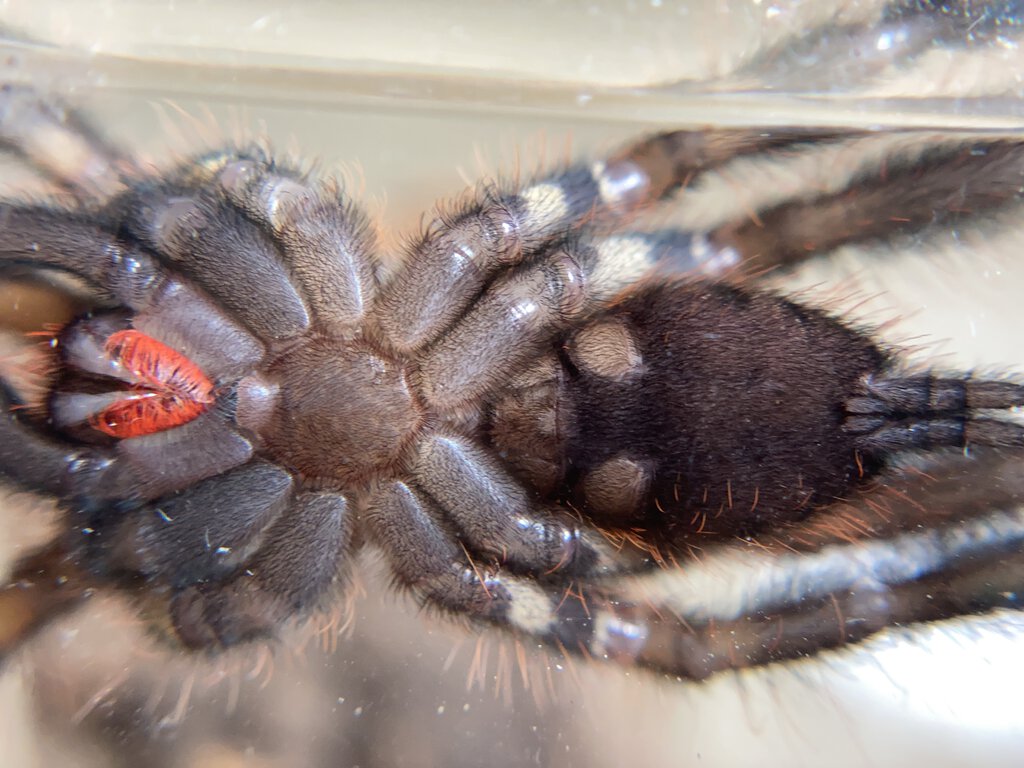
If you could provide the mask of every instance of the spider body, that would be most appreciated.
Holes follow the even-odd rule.
[[[934,526],[953,540],[927,540],[932,566],[926,573],[888,568],[886,558],[922,525],[916,505],[875,524],[838,510],[899,455],[983,445],[1007,450],[1024,445],[1022,428],[997,412],[1024,404],[1024,388],[1014,382],[908,370],[861,329],[760,287],[757,272],[798,259],[796,243],[810,241],[803,200],[764,213],[777,227],[775,248],[733,226],[709,233],[622,231],[624,222],[698,176],[745,154],[782,151],[849,138],[840,132],[676,131],[645,139],[604,161],[572,165],[512,190],[485,188],[460,210],[436,218],[391,275],[380,267],[364,216],[337,187],[280,166],[258,151],[225,150],[158,173],[140,171],[70,124],[54,126],[87,145],[90,173],[105,163],[118,190],[98,196],[93,175],[57,174],[81,201],[77,208],[5,202],[0,209],[0,266],[70,272],[88,286],[92,308],[54,337],[59,363],[41,416],[14,408],[19,398],[5,382],[7,415],[0,426],[0,471],[20,485],[58,497],[66,511],[65,530],[50,547],[23,560],[1,598],[13,621],[1,640],[6,651],[96,585],[126,591],[174,640],[192,649],[214,650],[273,635],[284,622],[310,614],[343,585],[354,545],[368,541],[383,550],[398,582],[426,604],[567,650],[700,679],[721,669],[785,659],[865,636],[884,626],[1015,605],[1015,572],[997,566],[1019,556],[1024,524],[1011,515],[956,513]],[[885,171],[889,190],[925,186],[896,216],[868,181],[861,181],[856,214],[872,220],[866,238],[947,215],[952,207],[1007,206],[1016,193],[1003,182],[1024,164],[1020,142],[996,139]],[[791,574],[838,556],[846,566],[823,579],[754,587],[739,606],[704,604],[685,586],[705,547],[723,556],[750,542],[792,553]],[[950,580],[942,603],[919,597],[934,574]],[[838,195],[818,203],[823,227],[834,219]],[[854,237],[845,230],[820,236],[828,246]],[[8,89],[4,97],[32,105],[35,96]],[[972,523],[993,535],[956,538]],[[37,119],[54,121],[53,112],[36,106]],[[858,536],[835,523],[842,514]]]

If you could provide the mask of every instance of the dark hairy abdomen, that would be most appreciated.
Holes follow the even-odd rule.
[[[821,311],[806,308],[779,297],[716,284],[678,282],[644,287],[607,312],[630,329],[642,359],[642,372],[634,379],[616,382],[576,367],[567,388],[576,413],[570,440],[568,482],[575,485],[576,502],[586,505],[578,479],[611,458],[624,455],[653,467],[650,488],[638,524],[681,532],[698,529],[729,534],[752,532],[774,522],[801,517],[813,507],[844,495],[862,472],[852,438],[842,430],[843,406],[864,376],[883,370],[886,357],[866,336],[848,328]]]

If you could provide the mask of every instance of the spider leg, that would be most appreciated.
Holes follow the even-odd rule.
[[[126,509],[110,504],[75,510],[77,529],[99,533],[85,544],[86,557],[99,570],[155,576],[175,587],[222,578],[247,560],[259,545],[268,526],[281,515],[291,495],[293,480],[287,472],[273,464],[257,460],[206,479],[178,493]]]
[[[63,542],[57,541],[46,548],[24,558],[18,563],[4,586],[0,588],[0,669],[9,656],[20,647],[33,635],[46,626],[58,616],[77,609],[92,595],[91,583],[69,554]]]
[[[157,590],[135,590],[135,597],[152,616],[167,616],[167,630],[192,649],[227,647],[260,637],[272,636],[281,623],[314,610],[340,576],[340,559],[350,542],[352,523],[344,496],[332,493],[303,493],[290,499],[291,477],[273,465],[255,462],[155,503],[115,513],[122,518],[102,530],[107,539],[91,541],[87,532],[101,529],[100,517],[112,515],[110,509],[78,510],[74,534],[20,561],[8,586],[0,592],[0,625],[0,662],[30,635],[60,614],[76,608],[88,595],[98,576],[126,577],[131,585],[139,578],[159,581]]]
[[[215,153],[185,167],[158,186],[141,187],[117,205],[133,234],[168,260],[191,274],[263,338],[271,340],[295,336],[315,321],[321,328],[345,331],[361,322],[377,292],[372,236],[365,215],[328,183],[309,183],[297,173],[279,167],[259,151]],[[252,296],[266,297],[263,301],[252,302]]]
[[[420,360],[419,381],[427,400],[435,407],[445,409],[455,408],[493,389],[512,372],[530,361],[557,332],[585,311],[587,303],[586,267],[581,263],[584,252],[566,248],[537,263],[495,281],[463,319],[454,325]]]
[[[925,467],[925,473],[913,469],[893,474],[883,492],[872,497],[834,505],[807,522],[778,532],[755,543],[739,542],[696,557],[678,567],[645,574],[617,584],[614,604],[630,607],[624,615],[645,628],[647,641],[636,645],[634,662],[687,677],[703,678],[723,669],[747,667],[811,655],[819,650],[857,642],[884,628],[1020,607],[1024,577],[1024,517],[1018,507],[1022,488],[1018,450],[1007,457],[989,452],[979,458],[949,457]]]
[[[150,254],[136,245],[126,242],[89,218],[51,209],[0,205],[0,267],[11,270],[51,268],[70,273],[84,279],[98,300],[133,309],[133,326],[184,352],[212,377],[229,377],[246,371],[262,358],[265,349],[253,336],[192,285],[174,276]]]
[[[816,195],[769,204],[738,221],[723,225],[707,233],[708,248],[733,254],[746,274],[755,275],[771,268],[790,266],[845,245],[890,241],[900,237],[910,237],[937,225],[955,225],[961,218],[994,211],[1020,199],[1021,178],[1024,173],[1024,143],[1018,139],[962,137],[952,143],[942,143],[914,156],[901,156],[898,152],[864,169],[837,192],[827,188]]]
[[[827,648],[855,643],[887,627],[1020,606],[1019,596],[1024,579],[1024,518],[1015,506],[1021,487],[1016,458],[986,463],[976,481],[991,484],[986,505],[955,495],[961,479],[936,471],[936,477],[908,472],[896,486],[907,492],[885,498],[883,511],[869,521],[863,505],[836,505],[809,526],[798,526],[760,543],[737,542],[686,562],[614,582],[582,579],[578,585],[561,588],[523,579],[469,559],[445,527],[442,509],[407,485],[398,483],[381,490],[372,500],[366,517],[372,532],[388,554],[397,579],[425,604],[502,627],[563,651],[645,667],[676,678],[702,680],[717,672],[803,657]]]
[[[111,197],[124,189],[126,175],[138,173],[135,165],[106,141],[84,120],[74,112],[40,96],[33,88],[8,83],[0,87],[0,145],[17,154],[46,176],[72,191],[80,200],[94,203]]]
[[[608,574],[626,569],[625,554],[615,552],[593,529],[538,506],[518,480],[508,473],[497,458],[468,439],[453,435],[435,434],[425,439],[420,446],[413,471],[417,489],[424,491],[458,530],[469,551],[491,558],[514,571],[542,575],[556,574],[561,581],[568,577]],[[407,491],[416,496],[415,488]]]
[[[99,583],[112,578],[126,578],[129,588],[138,589],[139,580],[159,571],[163,581],[155,592],[177,585],[181,588],[233,572],[258,543],[268,523],[280,515],[291,486],[291,478],[273,466],[257,462],[202,482],[182,493],[149,505],[77,504],[67,512],[72,528],[45,548],[19,560],[7,585],[0,592],[0,664],[31,635],[62,614],[78,607]],[[174,526],[177,538],[161,537],[160,526]]]
[[[173,184],[145,187],[116,202],[123,228],[144,247],[158,254],[169,263],[194,279],[259,338],[271,342],[297,337],[309,327],[311,320],[308,310],[279,255],[274,241],[234,206],[225,203],[222,192],[206,187],[193,190]]]
[[[309,184],[297,175],[274,167],[272,163],[231,156],[217,176],[228,198],[254,220],[273,233],[280,248],[282,258],[289,267],[313,313],[321,326],[336,330],[347,329],[362,321],[376,297],[377,289],[373,238],[369,223],[364,214],[329,183]]]
[[[717,274],[729,267],[718,260],[719,254],[703,249],[699,236],[668,230],[649,234],[639,233],[602,237],[566,245],[536,261],[494,281],[461,320],[457,321],[420,357],[419,382],[428,401],[439,409],[454,409],[502,385],[549,346],[556,333],[608,306],[621,293],[645,278],[676,276],[692,272]]]
[[[394,346],[402,352],[424,347],[454,323],[497,271],[515,265],[566,232],[573,222],[586,216],[599,197],[595,180],[585,168],[574,168],[562,175],[552,177],[527,188],[518,195],[504,196],[488,195],[449,220],[435,221],[408,255],[405,268],[384,288],[375,315],[377,323]]]
[[[574,650],[581,649],[581,637],[592,632],[583,603],[566,599],[562,589],[545,587],[530,579],[517,577],[488,564],[471,561],[454,536],[443,526],[444,514],[433,502],[404,483],[396,483],[375,492],[365,517],[374,538],[383,548],[397,581],[425,604],[473,621],[506,627],[554,646],[564,645]]]
[[[776,132],[730,131],[693,132],[683,131],[656,135],[603,162],[574,165],[534,182],[511,194],[487,189],[456,214],[437,218],[407,252],[404,269],[384,288],[374,316],[381,330],[399,352],[420,349],[435,339],[461,315],[495,274],[551,249],[584,224],[610,222],[629,216],[700,174],[739,154],[807,142],[823,136],[821,132],[788,129]]]
[[[169,607],[171,620],[178,636],[187,647],[198,648],[226,647],[257,638],[273,636],[279,626],[289,619],[304,616],[315,609],[341,576],[342,555],[347,551],[351,537],[352,521],[345,498],[335,493],[303,493],[298,496],[267,531],[258,552],[226,581],[212,582],[198,581],[175,593]]]
[[[361,319],[377,290],[371,240],[365,217],[327,185],[309,186],[297,174],[278,169],[259,153],[219,153],[206,158],[199,171],[182,171],[165,184],[153,184],[74,113],[39,97],[33,88],[8,84],[0,89],[0,142],[95,206],[96,201],[113,200],[105,215],[170,262],[181,264],[263,339],[275,340],[295,335],[309,325],[308,311],[316,313],[323,324],[350,327]],[[107,263],[95,254],[98,248],[135,251],[84,221],[79,231],[61,225],[49,243],[32,237],[30,244],[40,256],[35,260],[88,276],[82,269]],[[54,226],[67,213],[25,207],[23,217],[4,214],[5,251],[14,256],[26,225]],[[75,235],[83,247],[73,264]],[[240,273],[246,275],[243,293],[238,289]],[[266,296],[265,302],[251,302],[252,295]],[[51,257],[47,252],[55,247],[61,255]],[[270,242],[263,230],[273,233],[275,242]]]
[[[859,131],[788,127],[777,129],[762,129],[678,130],[657,134],[628,146],[595,167],[607,174],[606,185],[611,185],[611,180],[617,177],[631,178],[635,173],[645,180],[641,191],[647,200],[635,196],[629,201],[635,204],[663,199],[676,191],[695,182],[700,175],[717,169],[739,158],[767,153],[793,151],[805,145],[819,146],[826,143],[838,142],[864,133]]]
[[[632,649],[619,648],[615,659],[685,679],[702,680],[724,670],[733,670],[813,656],[828,649],[857,643],[888,627],[948,619],[1005,608],[1021,609],[1021,601],[1015,598],[1024,582],[1024,552],[983,551],[961,558],[950,558],[937,574],[896,584],[859,583],[816,599],[807,599],[735,618],[704,620],[673,615],[666,607],[617,602],[616,619],[642,628]],[[864,554],[852,551],[846,555],[852,561]]]

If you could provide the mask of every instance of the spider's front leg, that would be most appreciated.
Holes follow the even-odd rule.
[[[883,488],[831,506],[803,523],[768,532],[756,540],[734,542],[683,560],[679,566],[620,581],[611,586],[618,617],[644,628],[645,642],[636,644],[627,661],[689,679],[702,679],[722,670],[744,668],[805,657],[858,642],[890,626],[903,633],[909,625],[1024,607],[1020,597],[1024,574],[1024,519],[1018,507],[1022,492],[1019,449],[998,454],[981,450],[978,464],[951,455],[917,468],[894,472]]]
[[[427,607],[439,608],[456,618],[500,627],[560,650],[599,657],[635,658],[646,636],[646,628],[633,622],[617,619],[613,613],[591,613],[591,600],[596,610],[600,593],[580,586],[565,575],[544,581],[518,576],[488,560],[475,560],[460,542],[458,532],[446,523],[447,512],[425,495],[403,482],[377,489],[365,516],[375,540],[383,546],[396,580]]]
[[[196,580],[176,592],[167,610],[174,634],[187,648],[202,650],[230,647],[248,641],[273,637],[281,625],[325,607],[326,600],[338,586],[345,553],[349,550],[354,523],[347,499],[338,493],[305,492],[293,499],[286,514],[281,515],[265,532],[263,542],[255,554],[227,578],[219,581]]]
[[[79,115],[64,106],[45,99],[33,88],[7,83],[0,86],[0,146],[13,152],[59,185],[69,190],[85,203],[96,206],[125,189],[129,178],[141,176],[135,163],[107,142]]]
[[[956,461],[933,467],[936,477],[911,472],[899,478],[890,494],[869,505],[840,504],[819,515],[810,525],[778,531],[757,543],[738,541],[667,567],[624,578],[537,583],[485,562],[469,561],[444,521],[445,513],[426,496],[401,483],[382,490],[369,509],[368,520],[376,538],[384,544],[397,579],[425,603],[460,616],[502,627],[557,650],[649,669],[676,679],[702,680],[724,670],[739,669],[810,656],[826,649],[858,642],[887,627],[1021,607],[1018,595],[1024,569],[1024,520],[1014,508],[1022,491],[1016,455],[992,464],[976,481],[985,483],[988,514],[979,515],[972,501],[952,492],[961,481]]]

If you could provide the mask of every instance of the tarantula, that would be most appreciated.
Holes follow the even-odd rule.
[[[42,403],[30,408],[6,380],[0,435],[0,471],[18,485],[57,497],[64,511],[63,531],[48,547],[23,559],[0,596],[0,653],[7,654],[39,627],[99,587],[128,594],[165,636],[190,649],[213,650],[272,636],[285,621],[309,615],[341,587],[353,549],[367,542],[383,550],[397,583],[425,605],[567,651],[701,680],[717,671],[798,657],[861,639],[883,627],[1018,605],[1024,518],[1016,509],[1024,428],[1001,412],[1024,404],[1024,387],[1012,381],[909,370],[865,331],[760,286],[759,276],[858,239],[888,237],[1015,202],[1024,178],[1024,143],[1012,138],[959,138],[919,156],[896,158],[844,190],[781,203],[711,232],[628,230],[640,213],[737,157],[850,140],[851,132],[799,130],[673,131],[644,139],[603,161],[571,165],[515,188],[484,184],[470,202],[435,217],[392,274],[380,266],[365,215],[334,185],[283,166],[258,149],[226,149],[159,171],[142,170],[80,120],[21,88],[5,89],[0,127],[9,145],[70,190],[76,204],[5,202],[0,207],[0,263],[10,275],[60,270],[85,283],[90,309],[51,336],[55,365]],[[991,488],[982,504],[950,493],[967,463]],[[929,473],[892,469],[908,453],[930,458]],[[868,493],[879,476],[894,490],[882,505]]]

